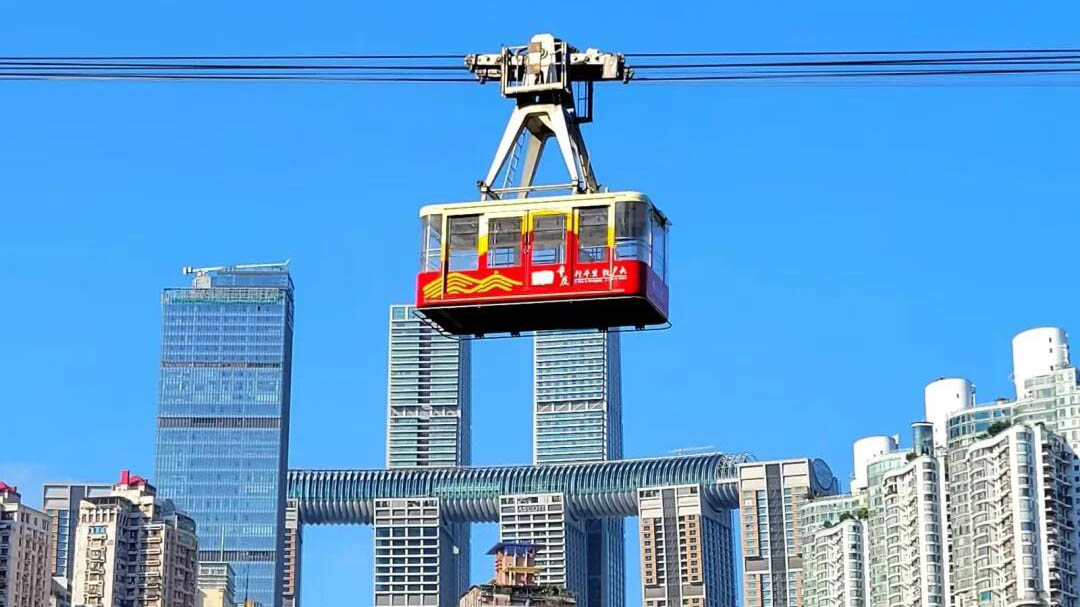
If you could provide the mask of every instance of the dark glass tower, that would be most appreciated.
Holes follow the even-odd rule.
[[[286,264],[260,264],[213,268],[185,268],[185,274],[195,274],[192,288],[165,288],[162,298],[163,317],[155,480],[160,496],[171,499],[197,521],[201,561],[228,561],[234,568],[237,599],[249,598],[265,607],[281,607],[285,528],[284,520],[289,427],[291,362],[293,327],[293,285]]]

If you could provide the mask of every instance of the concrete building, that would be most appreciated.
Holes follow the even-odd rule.
[[[544,584],[538,581],[537,575],[541,569],[536,560],[536,548],[529,544],[500,542],[487,553],[495,556],[495,577],[489,583],[473,586],[463,595],[458,603],[459,607],[510,606],[551,607],[570,607],[577,604],[573,594],[560,585]]]
[[[962,378],[940,378],[924,386],[924,419],[932,425],[934,444],[939,449],[943,449],[947,446],[948,438],[948,418],[956,413],[973,407],[975,391],[973,384],[969,380]]]
[[[45,483],[43,487],[43,510],[50,518],[50,552],[53,581],[50,603],[51,607],[70,607],[71,576],[73,568],[73,559],[72,542],[78,522],[78,510],[80,501],[84,498],[106,496],[111,495],[112,485],[105,483]]]
[[[442,606],[456,603],[461,594],[459,571],[453,565],[468,543],[468,537],[459,538],[453,535],[462,525],[447,524],[440,511],[440,500],[436,498],[417,498],[413,499],[377,499],[374,504],[375,552],[375,578],[374,605],[379,606]]]
[[[234,573],[230,564],[225,562],[202,561],[197,564],[197,585],[198,595],[196,603],[196,607],[233,607],[236,603],[234,596]]]
[[[1073,607],[1078,603],[1077,515],[1070,499],[1076,456],[1066,442],[1040,425],[1017,425],[972,444],[966,453],[969,476],[967,500],[971,507],[970,530],[976,549],[969,566],[972,583],[958,589],[954,604],[999,607],[1023,605],[1046,605]]]
[[[869,594],[868,559],[868,527],[866,521],[858,518],[845,518],[835,523],[830,522],[815,531],[805,544],[806,582],[804,592],[805,607],[866,607]]]
[[[622,458],[622,423],[620,342],[618,332],[566,333],[539,333],[534,339],[534,405],[533,460],[535,464],[573,463],[615,460]],[[568,558],[580,558],[587,563],[587,590],[578,596],[578,603],[590,607],[622,607],[625,602],[624,528],[621,519],[591,519],[582,521],[586,534],[585,550],[590,556],[567,554]]]
[[[75,554],[72,601],[76,605],[91,607],[195,607],[197,592],[196,568],[198,551],[195,522],[177,509],[170,501],[157,499],[155,488],[144,479],[125,471],[109,497],[86,497],[80,503],[78,523],[74,545]]]
[[[838,482],[822,460],[794,459],[777,461],[745,463],[739,466],[740,511],[744,580],[744,604],[748,607],[803,607],[803,531],[798,509],[809,499],[838,493]]]
[[[300,599],[301,560],[302,550],[302,526],[299,516],[298,502],[290,498],[285,513],[285,526],[286,530],[285,541],[283,595],[283,607],[298,607]]]
[[[388,469],[411,468],[450,468],[468,465],[471,461],[471,350],[469,341],[446,338],[416,315],[411,305],[392,305],[389,311],[388,383],[386,460]],[[425,580],[435,579],[438,583],[408,584],[376,583],[375,605],[422,604],[451,604],[432,602],[452,598],[455,602],[469,584],[469,524],[425,519],[415,528],[438,533],[438,544],[449,549],[423,557]],[[379,578],[378,554],[380,538],[376,537],[376,577]],[[381,542],[390,543],[395,539],[387,537]],[[439,507],[437,501],[427,509]],[[420,554],[411,554],[412,558],[421,558]],[[384,562],[383,567],[395,565]]]
[[[254,599],[265,607],[281,607],[285,493],[288,459],[294,302],[294,286],[286,263],[184,269],[195,276],[190,287],[165,289],[162,294],[162,329],[155,474],[163,498],[169,499],[196,520],[208,550],[199,559],[229,562]]]
[[[914,450],[905,455],[904,463],[881,475],[879,486],[882,503],[881,508],[870,508],[871,528],[882,535],[870,536],[872,568],[877,567],[883,578],[871,580],[871,598],[873,603],[897,607],[943,607],[948,599],[946,571],[946,537],[941,514],[942,510],[941,477],[944,473],[938,459],[933,455],[932,428],[929,424],[918,424],[917,434],[922,440]]]
[[[704,502],[697,484],[638,489],[638,499],[643,607],[735,607],[735,573],[730,510],[717,511]]]
[[[864,491],[868,488],[867,468],[871,460],[881,455],[897,451],[899,436],[868,436],[855,441],[853,445],[853,470],[850,487],[851,493],[856,494]]]
[[[50,599],[51,579],[51,566],[49,550],[50,524],[46,514],[22,504],[17,488],[0,481],[0,607],[47,607]]]
[[[584,524],[570,516],[563,494],[559,493],[542,494],[500,496],[499,517],[500,541],[506,543],[530,544],[534,547],[536,564],[539,568],[537,578],[539,585],[564,587],[576,597],[584,596],[587,591],[587,556],[585,548],[586,537]]]

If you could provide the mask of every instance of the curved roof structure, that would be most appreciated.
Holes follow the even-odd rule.
[[[368,524],[372,523],[374,500],[385,498],[440,497],[444,516],[454,522],[496,522],[498,518],[498,497],[505,495],[543,493],[563,493],[569,508],[576,517],[599,518],[637,516],[637,489],[644,487],[683,484],[700,484],[703,495],[712,507],[721,508],[738,508],[738,465],[752,459],[749,455],[713,453],[646,459],[559,465],[496,467],[429,468],[381,470],[290,470],[288,477],[288,497],[299,501],[300,516],[305,524]]]

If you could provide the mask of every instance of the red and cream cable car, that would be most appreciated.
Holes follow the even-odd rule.
[[[634,327],[667,323],[668,310],[667,265],[668,221],[643,194],[635,192],[604,193],[434,205],[425,206],[420,212],[422,235],[421,266],[417,284],[417,309],[451,335],[472,335],[543,330]]]
[[[643,193],[634,192],[602,192],[593,172],[579,125],[591,121],[593,82],[629,80],[631,74],[622,55],[587,48],[583,53],[549,34],[538,34],[525,46],[503,48],[499,54],[468,55],[465,63],[481,82],[499,82],[503,95],[517,100],[485,179],[479,182],[482,201],[425,206],[420,213],[422,229],[421,266],[417,283],[417,313],[452,335],[520,334],[527,331],[605,329],[666,324],[668,316],[667,261],[668,221]],[[541,186],[533,185],[540,157],[548,140],[555,141],[571,182]],[[533,192],[566,189],[570,195],[531,197]],[[503,187],[494,187],[501,174]],[[517,176],[521,185],[511,185]]]

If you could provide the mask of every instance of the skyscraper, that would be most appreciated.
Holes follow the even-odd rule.
[[[454,467],[470,464],[470,347],[468,341],[445,337],[414,314],[413,306],[394,305],[390,307],[389,334],[387,424],[387,468]],[[453,605],[469,585],[469,524],[444,521],[438,499],[379,501],[375,518],[375,605]]]
[[[22,504],[17,488],[0,481],[0,607],[47,607],[49,603],[51,564],[48,557],[49,549],[49,519],[44,513]]]
[[[280,607],[282,599],[282,575],[285,527],[284,518],[288,448],[293,324],[293,284],[286,264],[261,264],[184,270],[195,277],[191,288],[165,288],[162,297],[163,318],[156,460],[156,477],[162,496],[172,500],[196,520],[203,548],[200,561],[228,561],[234,570],[238,600],[247,596],[266,607]]]
[[[534,339],[534,464],[583,462],[622,459],[622,445],[620,354],[619,334],[615,332],[591,333],[540,333]],[[625,601],[624,576],[624,539],[623,522],[618,519],[584,520],[586,535],[587,588],[585,596],[578,597],[578,603],[590,607],[621,607]]]

